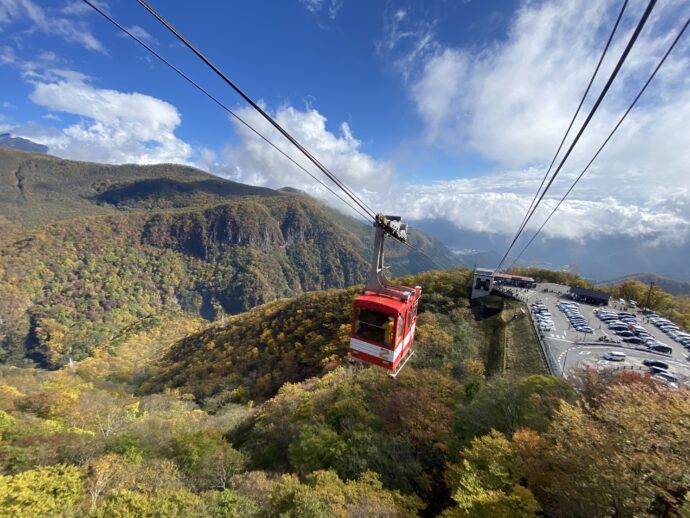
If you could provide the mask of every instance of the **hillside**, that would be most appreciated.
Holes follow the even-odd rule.
[[[19,363],[27,359],[52,368],[82,358],[130,324],[161,311],[180,310],[212,320],[224,314],[234,314],[271,300],[305,291],[349,286],[363,281],[368,267],[371,229],[299,193],[286,193],[229,182],[185,166],[110,166],[61,160],[53,157],[0,149],[0,244],[0,362]],[[407,273],[433,267],[428,258],[406,251],[393,250],[397,273]],[[440,243],[413,232],[411,240],[425,245],[441,264],[451,265],[452,255]]]
[[[281,196],[279,192],[268,189],[248,186],[221,179],[192,167],[168,164],[147,166],[126,165],[116,166],[65,160],[46,155],[39,155],[0,147],[0,214],[16,225],[31,227],[82,216],[110,215],[137,208],[143,209],[196,207],[220,203],[239,196]]]
[[[672,295],[690,295],[690,281],[684,281],[667,278],[657,274],[651,273],[637,273],[598,283],[603,286],[613,286],[629,280],[636,280],[648,285],[653,283],[664,291]]]
[[[147,393],[159,392],[167,388],[191,394],[207,408],[230,402],[238,403],[259,402],[273,396],[282,385],[325,373],[340,365],[348,354],[352,300],[362,287],[302,294],[294,298],[277,300],[228,319],[224,325],[214,325],[175,344],[151,371],[151,376],[140,389]],[[424,289],[416,335],[417,352],[409,364],[416,368],[432,367],[453,376],[462,376],[462,361],[474,360],[482,363],[489,374],[509,374],[516,377],[544,372],[535,335],[523,332],[522,326],[527,320],[504,318],[503,309],[512,316],[518,310],[503,299],[495,298],[491,310],[471,312],[468,297],[471,272],[465,269],[441,273],[435,272],[400,279],[409,285],[421,285]],[[513,348],[506,352],[504,338],[514,330],[519,335]],[[510,327],[504,324],[504,320],[512,320]]]
[[[47,146],[39,144],[27,139],[19,137],[13,137],[8,133],[2,133],[0,136],[0,147],[10,148],[37,153],[45,153],[49,150]]]
[[[615,511],[622,516],[682,516],[688,511],[686,463],[690,438],[684,420],[689,411],[687,389],[673,390],[632,373],[614,377],[585,371],[573,380],[577,393],[563,380],[527,370],[514,377],[487,374],[491,361],[492,336],[499,333],[490,322],[502,319],[499,299],[489,302],[494,314],[476,318],[467,301],[469,270],[425,273],[405,281],[423,285],[425,294],[419,317],[415,356],[394,382],[380,369],[351,367],[340,361],[343,346],[340,331],[351,291],[332,290],[276,301],[228,319],[225,326],[206,325],[177,311],[141,321],[101,347],[93,357],[55,371],[0,366],[0,516],[233,516],[253,518],[280,516],[609,516]],[[173,389],[159,385],[168,367],[174,365]],[[514,348],[534,348],[537,344],[514,335]],[[254,375],[270,373],[268,385]],[[311,365],[318,376],[298,371]]]

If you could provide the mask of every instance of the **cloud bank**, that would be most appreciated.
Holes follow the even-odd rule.
[[[447,46],[436,38],[431,23],[408,22],[409,14],[389,13],[384,24],[384,36],[379,47],[388,49],[386,54],[405,80],[411,99],[423,123],[426,143],[450,153],[474,153],[496,164],[496,173],[473,179],[409,187],[416,216],[448,219],[462,229],[509,234],[515,231],[541,180],[585,88],[620,6],[606,1],[567,1],[526,2],[516,13],[506,39],[478,48]],[[687,201],[690,193],[690,84],[688,51],[690,40],[683,39],[645,95],[604,152],[545,229],[546,236],[580,238],[610,234],[643,235],[661,232],[671,238],[686,239],[690,225],[690,208]],[[675,1],[660,4],[638,41],[610,93],[559,176],[531,227],[536,228],[594,153],[648,76],[685,20],[681,2]],[[632,1],[592,91],[598,94],[620,54],[644,5]],[[590,95],[574,127],[579,128],[595,97]]]

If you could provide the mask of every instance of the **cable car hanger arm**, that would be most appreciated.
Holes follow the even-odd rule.
[[[385,237],[389,236],[404,243],[407,243],[407,225],[401,223],[401,216],[395,216],[385,215],[378,213],[374,222],[375,232],[375,238],[373,250],[372,264],[367,282],[365,286],[365,292],[369,291],[378,293],[398,299],[408,301],[413,292],[408,287],[391,284],[385,275],[384,252]]]

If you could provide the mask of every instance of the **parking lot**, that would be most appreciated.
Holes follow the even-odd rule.
[[[690,362],[688,362],[688,351],[650,323],[638,310],[632,311],[617,303],[599,307],[579,302],[579,310],[582,317],[592,329],[593,333],[585,333],[574,329],[567,317],[557,306],[560,301],[573,302],[566,296],[570,287],[548,283],[543,283],[531,290],[512,288],[518,297],[529,305],[539,300],[545,305],[553,321],[553,329],[541,331],[546,349],[553,362],[557,364],[559,370],[558,374],[566,374],[576,368],[630,368],[645,371],[649,370],[642,362],[646,359],[662,360],[669,365],[669,371],[677,375],[681,383],[690,383]],[[655,339],[671,347],[673,352],[670,356],[648,351],[645,347],[624,343],[601,343],[600,339],[621,340],[603,321],[594,314],[594,309],[606,309],[614,311],[626,311],[634,313],[638,323]],[[625,353],[626,357],[624,361],[610,361],[602,358],[607,351],[619,351]]]

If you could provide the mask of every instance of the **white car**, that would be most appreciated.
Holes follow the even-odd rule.
[[[603,358],[610,361],[624,361],[627,357],[625,353],[620,352],[616,351],[609,351],[609,352],[604,353]]]

